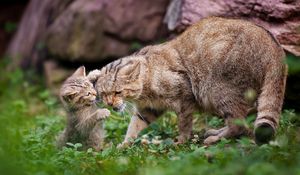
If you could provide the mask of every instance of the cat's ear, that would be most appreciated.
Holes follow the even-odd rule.
[[[80,67],[73,73],[72,77],[84,76],[85,78],[86,75],[85,68],[86,67],[82,66]]]
[[[129,79],[133,80],[137,79],[140,74],[140,71],[141,67],[140,69],[141,65],[140,62],[136,62],[127,66],[129,67],[127,68],[125,73],[124,73],[127,77]]]

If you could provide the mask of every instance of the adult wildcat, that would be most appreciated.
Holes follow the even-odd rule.
[[[283,50],[274,38],[263,28],[242,20],[228,19],[216,17],[209,17],[188,28],[183,34],[168,42],[143,48],[140,52],[113,62],[104,67],[100,71],[96,70],[89,75],[93,81],[97,80],[96,88],[105,103],[119,109],[124,106],[124,98],[136,101],[140,115],[133,116],[128,128],[124,143],[128,142],[130,138],[135,138],[139,132],[152,122],[166,109],[174,110],[179,118],[178,124],[179,128],[179,144],[189,139],[192,131],[192,113],[195,109],[200,108],[214,113],[225,118],[227,126],[218,130],[208,130],[204,144],[210,144],[215,143],[223,137],[228,138],[243,134],[248,131],[242,126],[234,124],[236,119],[244,119],[247,115],[247,111],[257,102],[257,113],[254,132],[257,143],[266,143],[272,138],[278,125],[284,96],[287,68],[284,62],[285,55]],[[250,102],[244,96],[248,91],[257,93],[257,98]]]
[[[67,79],[63,84],[60,91],[60,98],[62,102],[68,113],[67,120],[67,124],[65,129],[58,139],[58,147],[65,146],[67,142],[76,143],[82,143],[84,150],[91,147],[98,151],[101,149],[101,144],[103,141],[104,137],[103,120],[110,115],[110,111],[106,109],[98,109],[95,103],[97,93],[96,92],[92,83],[88,79],[85,74],[85,67],[82,66],[75,71],[72,76]]]

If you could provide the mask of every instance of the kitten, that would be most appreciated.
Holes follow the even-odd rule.
[[[179,138],[177,143],[183,143],[190,138],[192,131],[192,111],[199,109],[211,112],[224,118],[226,122],[226,127],[216,130],[209,130],[206,134],[205,144],[212,144],[223,138],[232,138],[249,132],[245,127],[235,123],[237,119],[243,120],[253,106],[257,104],[257,116],[254,126],[254,132],[257,143],[266,143],[273,137],[278,126],[284,95],[287,72],[287,67],[284,63],[285,54],[275,38],[263,28],[242,20],[228,19],[216,17],[211,17],[202,20],[189,28],[177,38],[162,44],[145,47],[139,52],[111,63],[99,70],[92,71],[90,75],[92,81],[96,81],[96,88],[105,103],[116,108],[123,108],[124,100],[128,99],[133,100],[137,103],[139,112],[131,119],[124,142],[124,144],[128,142],[130,138],[135,138],[139,132],[152,122],[166,109],[174,110],[178,116]],[[254,92],[254,99],[248,101],[247,96],[248,92]]]
[[[68,113],[67,119],[67,123],[66,127],[58,139],[58,147],[62,147],[66,145],[67,142],[76,143],[82,143],[83,147],[81,148],[86,149],[91,147],[98,151],[101,149],[101,144],[103,141],[104,137],[103,120],[110,115],[110,111],[106,109],[98,109],[95,103],[97,93],[96,92],[92,83],[88,79],[85,74],[85,67],[82,66],[76,70],[74,74],[65,81],[62,86],[60,92],[60,99]]]

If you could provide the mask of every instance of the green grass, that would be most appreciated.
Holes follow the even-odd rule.
[[[33,73],[20,71],[6,72],[2,66],[0,70],[0,174],[36,174],[40,175],[53,174],[125,174],[130,175],[139,174],[154,175],[193,174],[218,175],[247,174],[251,175],[288,174],[300,174],[300,116],[295,114],[292,110],[284,110],[276,139],[271,144],[256,146],[250,138],[242,138],[234,140],[223,140],[214,146],[206,147],[202,145],[202,136],[205,125],[212,127],[220,127],[224,122],[218,118],[196,113],[194,131],[199,135],[199,139],[195,139],[189,143],[181,146],[174,146],[172,141],[178,133],[176,126],[176,115],[170,111],[156,123],[152,124],[149,128],[142,132],[141,137],[134,141],[134,145],[127,149],[120,150],[116,149],[116,145],[121,142],[124,137],[129,120],[129,116],[109,118],[106,122],[107,137],[105,149],[101,152],[95,152],[91,149],[84,151],[78,151],[79,144],[75,144],[70,147],[59,151],[55,146],[55,136],[63,129],[65,120],[59,101],[43,86],[43,81]],[[146,139],[153,143],[142,144]],[[251,127],[251,119],[245,123]]]

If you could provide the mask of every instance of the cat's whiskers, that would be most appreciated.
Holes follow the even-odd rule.
[[[137,110],[134,104],[131,103],[127,101],[125,101],[126,107],[125,108],[129,113],[130,115],[134,114]]]
[[[142,116],[143,115],[139,113],[141,112],[139,112],[134,104],[127,101],[124,103],[129,104],[125,106],[131,107],[132,111],[131,115],[130,113],[131,116],[135,115],[140,118],[144,121],[148,121]]]

